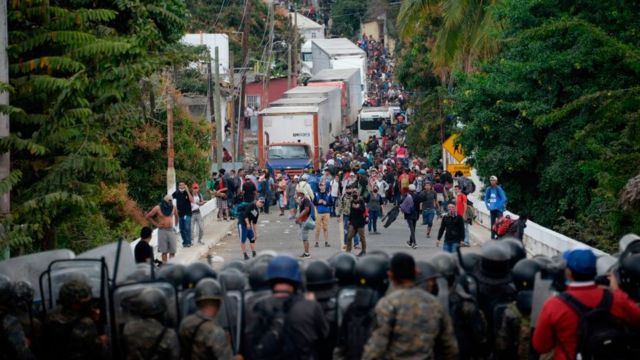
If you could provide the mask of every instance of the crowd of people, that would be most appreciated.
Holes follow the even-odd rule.
[[[640,236],[630,234],[621,239],[617,261],[603,265],[590,248],[575,248],[555,257],[537,256],[528,259],[522,243],[516,239],[489,240],[478,252],[439,253],[427,261],[416,261],[409,253],[388,254],[373,250],[360,258],[343,251],[326,260],[313,260],[302,264],[293,257],[264,251],[248,262],[231,261],[218,272],[202,261],[188,265],[168,264],[154,272],[149,264],[141,264],[122,281],[114,279],[101,282],[87,268],[66,266],[64,278],[52,278],[58,304],[51,309],[45,300],[34,301],[35,290],[27,282],[0,275],[1,358],[11,359],[304,359],[538,359],[634,359],[640,355],[637,339],[640,323]]]
[[[383,39],[377,41],[370,35],[363,34],[361,38],[358,40],[357,45],[367,53],[367,79],[368,89],[366,98],[363,105],[375,107],[384,106],[389,106],[393,104],[398,104],[404,111],[406,103],[406,93],[400,85],[394,82],[393,73],[393,63],[388,49],[385,47]]]

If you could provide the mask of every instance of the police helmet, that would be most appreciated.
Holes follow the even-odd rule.
[[[238,260],[234,260],[224,264],[223,268],[222,266],[222,270],[231,269],[236,269],[243,273],[247,273],[247,267],[245,262]]]
[[[619,268],[618,271],[620,283],[620,287],[636,301],[640,301],[640,254],[632,254],[620,260]]]
[[[466,273],[474,271],[475,268],[477,263],[479,263],[479,262],[481,258],[479,254],[470,252],[466,252],[461,254],[461,266]]]
[[[532,259],[522,259],[513,267],[512,272],[512,279],[518,291],[529,290],[533,290],[536,275],[541,269],[541,265],[536,261]]]
[[[88,298],[91,298],[92,294],[92,290],[86,279],[79,277],[72,280],[65,282],[62,286],[59,292],[59,303],[64,307],[70,307],[70,306]]]
[[[299,263],[293,257],[286,255],[279,255],[271,259],[267,268],[267,278],[272,283],[279,281],[288,282],[298,286],[302,281]]]
[[[526,257],[526,251],[522,243],[518,240],[514,238],[503,238],[497,242],[501,245],[509,252],[510,258],[510,266],[511,268],[518,262]]]
[[[424,261],[417,261],[416,264],[417,271],[416,282],[419,285],[425,284],[427,280],[433,279],[442,276],[438,271],[435,266],[428,262]]]
[[[184,277],[183,286],[186,289],[195,287],[199,281],[205,278],[217,278],[217,274],[209,264],[202,262],[194,262],[189,265],[186,269],[186,273]]]
[[[33,288],[29,282],[23,280],[19,280],[14,283],[12,287],[12,292],[13,300],[21,304],[31,304],[33,301],[35,292]]]
[[[229,268],[224,270],[218,275],[218,279],[222,288],[224,292],[231,291],[243,291],[246,286],[246,277],[244,273],[236,268]]]
[[[323,287],[335,284],[337,281],[334,275],[334,271],[326,260],[314,260],[308,264],[305,270],[306,285],[309,290],[313,290],[319,287]]]
[[[456,260],[453,254],[443,252],[436,255],[432,258],[430,262],[435,266],[438,271],[447,281],[451,285],[454,281],[459,272]]]
[[[12,291],[12,285],[11,281],[7,276],[0,274],[0,305],[9,305],[10,299],[11,301]]]
[[[186,271],[184,265],[178,264],[165,264],[160,267],[157,273],[157,278],[166,281],[170,283],[177,289],[182,286],[185,276]]]
[[[206,300],[219,300],[223,299],[224,295],[223,290],[221,284],[217,280],[210,278],[204,278],[198,282],[195,288],[195,299],[196,303]]]
[[[269,281],[267,277],[267,272],[268,262],[259,262],[254,264],[250,267],[249,274],[249,285],[253,291],[257,291],[264,290],[269,288]]]
[[[356,274],[358,285],[364,286],[378,290],[382,292],[386,291],[389,282],[387,272],[389,269],[389,262],[380,256],[372,255],[367,255],[360,259],[356,265]]]
[[[619,241],[619,249],[621,253],[625,252],[628,249],[634,253],[640,252],[640,236],[634,233],[630,233],[623,236]]]
[[[135,312],[140,316],[145,317],[150,317],[159,315],[163,313],[167,310],[167,305],[165,301],[165,296],[162,291],[156,288],[148,287],[142,290],[137,296],[135,300],[137,306],[134,307]]]
[[[343,252],[336,255],[330,262],[335,270],[335,275],[338,280],[340,286],[354,285],[356,282],[356,267],[357,259],[354,254]]]
[[[474,275],[482,282],[492,284],[496,284],[509,282],[510,278],[511,260],[511,255],[509,252],[509,248],[501,244],[499,244],[500,240],[494,240],[482,246],[481,253],[481,258],[479,263],[478,270]]]

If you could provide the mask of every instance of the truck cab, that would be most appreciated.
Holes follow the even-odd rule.
[[[389,109],[386,107],[363,107],[358,118],[358,128],[357,126],[358,139],[364,141],[368,140],[369,136],[375,135],[376,137],[380,134],[378,130],[381,125],[390,121]]]
[[[305,170],[313,167],[313,151],[310,145],[302,142],[280,142],[270,144],[267,149],[266,164],[267,169],[273,174],[278,173],[284,169],[286,174],[290,176],[301,175]]]

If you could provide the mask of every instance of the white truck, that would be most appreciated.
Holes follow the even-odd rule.
[[[316,39],[312,40],[312,59],[313,65],[312,74],[316,76],[321,70],[328,69],[350,69],[354,68],[359,69],[360,73],[361,91],[363,98],[367,91],[367,56],[365,51],[349,40],[345,38],[336,38],[332,39]]]
[[[359,140],[365,141],[372,135],[379,137],[379,127],[383,123],[391,120],[388,107],[363,107],[359,114],[357,131]]]
[[[272,171],[278,171],[282,169],[291,174],[298,174],[309,168],[319,168],[323,154],[328,150],[330,141],[328,113],[320,106],[271,106],[259,112],[258,121],[258,136],[259,162],[261,167],[265,167]]]
[[[351,126],[356,123],[359,111],[362,107],[363,101],[361,89],[361,79],[359,69],[326,69],[322,70],[308,80],[307,87],[313,87],[318,86],[322,87],[329,86],[336,87],[341,90],[341,101],[343,120],[343,126]]]
[[[299,86],[285,92],[283,98],[270,104],[277,106],[289,105],[294,106],[320,106],[324,112],[328,114],[329,124],[329,132],[332,136],[336,136],[340,134],[344,128],[342,121],[341,104],[341,96],[340,89],[333,87],[309,87]],[[325,98],[326,102],[316,102],[320,98]]]

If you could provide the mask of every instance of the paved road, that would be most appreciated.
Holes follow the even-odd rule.
[[[426,238],[426,227],[419,223],[416,232],[418,248],[414,250],[406,246],[409,235],[408,227],[401,215],[390,227],[385,229],[379,224],[380,235],[367,235],[367,251],[381,250],[390,254],[400,251],[409,253],[419,260],[425,260],[442,250],[435,246],[435,238],[441,222],[436,219],[430,239]],[[299,239],[299,229],[293,220],[288,220],[287,216],[279,216],[278,210],[265,214],[261,214],[259,218],[258,239],[256,243],[258,252],[262,250],[274,250],[278,252],[298,256],[302,253],[302,243]],[[316,258],[328,258],[341,250],[342,234],[342,223],[338,223],[337,218],[332,218],[330,222],[329,239],[330,247],[323,247],[324,239],[321,235],[319,248],[314,247],[314,234],[310,234],[312,259]],[[242,260],[242,256],[237,229],[230,234],[226,236],[209,250],[209,255],[220,261]],[[489,239],[489,232],[477,224],[470,227],[472,244],[477,244]],[[462,251],[478,251],[478,245],[467,248]],[[360,250],[352,250],[357,254]]]

